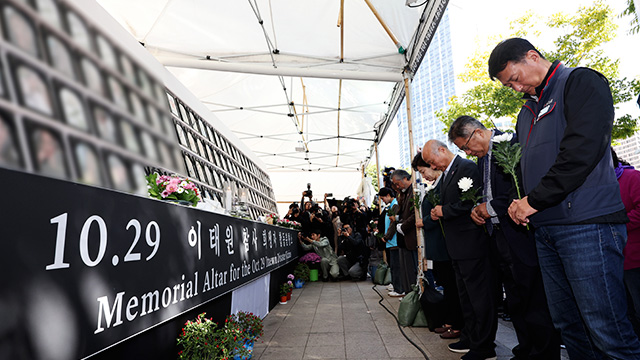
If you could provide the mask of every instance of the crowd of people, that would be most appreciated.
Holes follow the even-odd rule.
[[[562,343],[571,359],[640,359],[640,173],[616,156],[610,146],[614,115],[613,101],[607,78],[590,68],[567,68],[559,61],[549,61],[528,41],[517,37],[500,42],[489,56],[489,77],[524,95],[514,134],[488,128],[471,116],[459,116],[448,129],[448,140],[464,153],[477,158],[477,163],[459,155],[444,143],[434,139],[426,142],[411,163],[421,195],[421,217],[415,217],[412,175],[403,170],[390,171],[378,195],[382,211],[372,211],[351,198],[329,208],[325,198],[325,211],[308,202],[297,216],[312,238],[301,234],[301,244],[327,258],[323,271],[324,279],[346,277],[365,279],[368,260],[384,251],[392,273],[389,296],[402,298],[416,281],[420,269],[424,271],[431,286],[443,288],[442,325],[434,330],[444,338],[458,340],[447,345],[450,351],[461,353],[464,360],[496,359],[497,310],[504,297],[518,340],[512,360],[532,359],[559,360]],[[426,262],[418,265],[417,231],[423,231]],[[332,240],[334,252],[320,249],[331,245]]]
[[[340,201],[330,198],[330,194],[325,194],[322,206],[312,200],[312,193],[309,189],[302,193],[301,203],[291,203],[285,219],[299,222],[303,226],[298,237],[303,251],[314,251],[322,258],[321,265],[321,276],[323,281],[337,281],[346,279],[359,280],[365,280],[369,274],[369,269],[377,265],[382,258],[380,252],[380,246],[373,231],[377,216],[376,210],[369,208],[363,198],[354,198],[348,197]]]

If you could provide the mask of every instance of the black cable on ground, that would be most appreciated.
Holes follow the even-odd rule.
[[[387,312],[393,316],[400,331],[405,338],[416,348],[420,351],[426,360],[430,360],[428,356],[423,349],[408,337],[403,330],[396,315],[391,311],[383,304],[384,298],[382,294],[378,291],[375,284],[374,284],[372,288],[380,297],[379,303]]]

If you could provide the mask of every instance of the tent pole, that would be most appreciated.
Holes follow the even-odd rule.
[[[404,75],[405,98],[406,104],[408,133],[410,152],[410,162],[415,155],[415,150],[413,138],[411,103],[410,82],[408,73],[405,70]],[[416,228],[416,232],[418,256],[418,285],[421,293],[423,292],[422,279],[423,272],[424,252],[424,234],[421,228]],[[411,181],[413,186],[414,193],[413,197],[421,195],[417,185],[417,180],[416,171],[412,171]],[[421,211],[421,206],[414,206],[415,218],[422,218]]]
[[[344,60],[344,26],[343,28],[344,22],[344,0],[341,0],[340,5],[340,7],[338,25],[340,28],[340,62],[341,64]]]
[[[395,45],[398,50],[398,53],[403,54],[405,53],[405,50],[387,25],[381,17],[375,8],[371,3],[369,0],[364,0],[373,13],[376,18],[380,23]]]
[[[340,153],[340,117],[341,99],[342,83],[342,79],[340,79],[339,82],[339,87],[337,115],[337,142],[336,163],[336,167],[338,166]]]

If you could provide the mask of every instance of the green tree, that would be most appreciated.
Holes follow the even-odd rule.
[[[640,32],[640,21],[638,13],[635,8],[634,0],[627,0],[627,8],[623,11],[622,16],[631,16],[632,18],[630,22],[631,27],[629,31],[629,34],[636,34]]]
[[[553,47],[540,50],[546,58],[552,61],[558,59],[568,67],[583,66],[593,68],[609,78],[615,106],[631,100],[634,95],[640,92],[640,81],[634,79],[620,78],[618,69],[619,60],[614,60],[606,56],[602,46],[614,38],[617,26],[613,21],[614,15],[612,9],[602,1],[598,0],[591,7],[582,7],[573,15],[557,13],[545,20],[530,12],[510,23],[510,33],[500,39],[513,37],[536,38],[548,33],[561,34],[553,41]],[[478,49],[467,65],[467,71],[459,76],[464,83],[474,84],[472,88],[459,97],[451,97],[447,110],[440,110],[435,114],[445,125],[445,132],[459,115],[470,115],[492,128],[494,120],[507,118],[514,122],[523,103],[521,94],[503,86],[497,81],[490,81],[487,71],[488,58],[493,47],[499,40],[492,38],[492,44],[484,49]],[[623,139],[635,134],[638,119],[626,114],[615,119],[612,139]]]
[[[365,168],[365,172],[367,175],[371,180],[372,185],[376,192],[376,193],[379,191],[378,180],[377,168],[375,163],[371,164],[370,164]],[[385,167],[381,167],[381,169],[383,168]]]

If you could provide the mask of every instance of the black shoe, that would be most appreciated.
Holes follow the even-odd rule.
[[[469,342],[465,340],[461,340],[459,341],[454,343],[448,344],[448,349],[453,352],[458,353],[468,353],[469,351]]]
[[[328,278],[324,277],[322,277],[322,282],[328,282]]]
[[[461,360],[495,360],[497,359],[495,351],[489,354],[482,355],[474,351],[471,351],[461,357]]]

